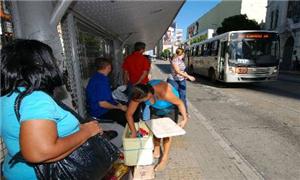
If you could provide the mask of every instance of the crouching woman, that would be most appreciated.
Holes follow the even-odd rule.
[[[133,87],[132,92],[131,100],[128,107],[126,114],[126,118],[128,122],[129,127],[131,131],[131,136],[136,138],[137,132],[134,125],[133,116],[135,111],[140,103],[145,103],[146,105],[150,105],[150,110],[151,118],[165,117],[169,117],[177,123],[178,121],[178,110],[182,116],[182,121],[178,123],[182,128],[186,125],[187,121],[187,116],[186,109],[184,103],[180,100],[178,91],[172,86],[166,82],[159,80],[151,80],[147,85],[139,84]],[[162,138],[163,142],[163,153],[160,161],[155,167],[155,171],[160,171],[166,168],[168,160],[170,150],[171,142],[171,137]],[[160,155],[160,147],[161,139],[154,137],[154,157],[159,159]]]

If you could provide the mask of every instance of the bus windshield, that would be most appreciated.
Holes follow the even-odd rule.
[[[279,63],[279,44],[277,40],[273,39],[237,39],[239,40],[234,40],[230,42],[229,49],[229,62],[231,65],[240,66],[254,66],[258,67],[277,66]]]

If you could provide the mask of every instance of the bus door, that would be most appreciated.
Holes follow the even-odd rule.
[[[225,74],[225,59],[227,47],[227,41],[221,41],[219,51],[220,57],[219,55],[218,62],[218,79],[220,80],[224,80]]]

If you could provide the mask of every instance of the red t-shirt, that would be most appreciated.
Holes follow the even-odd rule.
[[[142,75],[144,71],[149,71],[150,69],[150,63],[143,55],[136,51],[130,55],[126,57],[124,61],[122,66],[123,70],[128,72],[129,77],[129,81],[131,84],[135,84],[140,78]],[[147,75],[142,81],[141,83],[144,84],[148,83],[149,80]]]

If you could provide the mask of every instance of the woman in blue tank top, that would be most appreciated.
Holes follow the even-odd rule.
[[[178,124],[183,128],[186,124],[188,119],[185,106],[183,102],[179,97],[178,91],[172,86],[166,82],[159,80],[151,80],[147,85],[139,84],[133,87],[131,96],[131,100],[128,107],[126,114],[127,121],[130,129],[132,133],[131,137],[136,137],[137,131],[134,125],[133,115],[140,103],[145,102],[146,105],[150,105],[151,109],[151,118],[160,117],[169,117],[177,123],[178,113],[178,109],[182,116],[182,121]],[[160,162],[155,166],[155,171],[161,171],[166,167],[168,160],[171,143],[171,137],[166,137],[168,138],[163,138],[163,154]],[[159,159],[160,153],[160,143],[161,139],[157,138],[154,138],[154,157]]]

